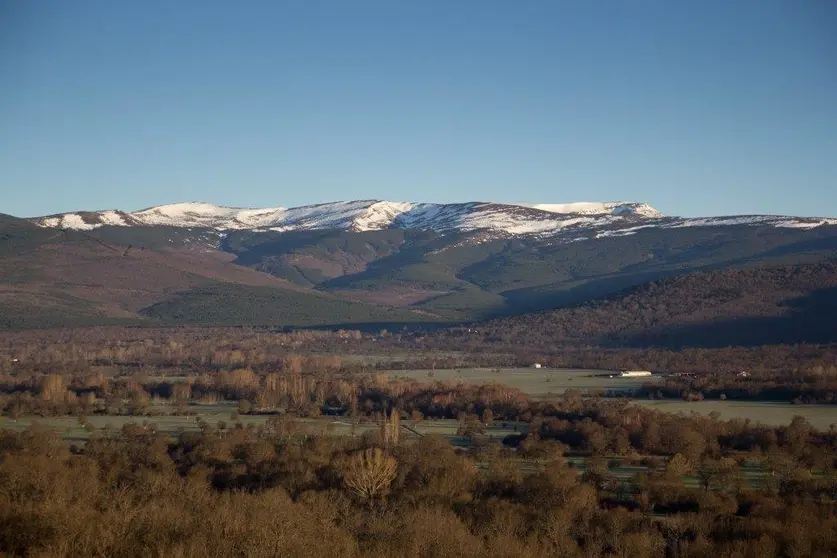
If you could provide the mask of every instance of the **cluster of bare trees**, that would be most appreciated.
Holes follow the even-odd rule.
[[[320,373],[272,372],[258,374],[250,369],[234,369],[173,382],[164,378],[108,378],[98,374],[75,376],[51,375],[18,379],[0,397],[0,408],[9,415],[74,413],[84,417],[95,413],[146,415],[191,412],[189,403],[226,398],[239,402],[238,414],[261,413],[309,417],[324,411],[350,416],[352,421],[363,420],[379,421],[384,448],[400,442],[402,420],[419,421],[425,418],[458,418],[458,434],[477,442],[490,423],[499,421],[527,423],[528,437],[511,433],[507,444],[536,455],[555,451],[535,441],[556,442],[573,454],[594,456],[613,455],[629,457],[681,454],[696,468],[705,454],[718,461],[724,452],[741,451],[769,453],[781,449],[810,468],[826,468],[829,450],[837,438],[837,430],[817,432],[801,417],[787,427],[754,426],[742,420],[724,421],[660,414],[622,400],[584,399],[578,391],[568,390],[561,398],[548,401],[532,400],[517,390],[494,383],[480,386],[446,382],[421,383],[405,380],[392,380],[377,374],[337,374],[334,370]]]
[[[261,401],[249,395],[265,375],[276,374],[274,382],[288,381],[285,376],[329,373],[352,376],[380,369],[422,368],[431,369],[473,366],[527,366],[536,361],[554,368],[582,368],[604,370],[632,368],[687,374],[643,395],[670,398],[711,398],[774,400],[801,403],[834,403],[837,388],[837,345],[784,345],[675,350],[660,348],[603,348],[541,343],[538,336],[550,333],[524,325],[524,334],[507,344],[492,337],[489,325],[430,333],[418,331],[384,335],[362,334],[358,331],[311,331],[281,332],[252,328],[176,328],[172,329],[100,328],[0,334],[0,392],[33,392],[32,382],[52,374],[64,377],[69,389],[79,395],[81,386],[73,377],[102,383],[129,376],[143,384],[150,395],[180,400],[197,399],[218,388],[220,398],[248,398],[255,409],[275,406],[278,400],[307,388],[265,386]],[[183,377],[188,385],[171,385],[172,393],[149,389],[149,379]],[[496,322],[492,327],[500,329],[529,323],[522,319]],[[292,405],[309,406],[305,397],[292,397]],[[403,356],[396,360],[386,355],[397,352]],[[745,381],[737,375],[742,371],[749,373]],[[379,356],[363,358],[371,352]]]
[[[0,431],[0,552],[9,555],[72,556],[222,555],[345,556],[604,556],[825,556],[837,553],[837,434],[818,433],[800,419],[784,429],[766,430],[704,417],[669,417],[655,412],[632,414],[604,403],[569,398],[546,417],[537,416],[515,451],[476,436],[471,451],[460,452],[440,437],[385,439],[394,414],[381,419],[382,429],[359,437],[315,435],[289,415],[274,415],[262,428],[203,424],[199,433],[183,433],[174,439],[160,435],[153,424],[129,424],[120,431],[96,433],[83,448],[71,448],[49,432],[33,429],[19,433]],[[582,468],[566,458],[575,445],[588,454]],[[616,460],[609,450],[627,436],[628,453]],[[645,445],[674,454],[630,453]],[[641,472],[626,474],[620,468],[632,462]],[[473,423],[475,415],[467,414],[461,424]]]
[[[83,372],[95,367],[114,367],[131,368],[137,371],[167,368],[184,370],[213,371],[236,368],[280,368],[298,372],[312,366],[340,367],[340,358],[335,354],[349,354],[372,343],[357,330],[278,332],[263,328],[146,328],[99,327],[15,332],[0,332],[0,373],[36,367],[41,370],[57,369],[66,372]]]

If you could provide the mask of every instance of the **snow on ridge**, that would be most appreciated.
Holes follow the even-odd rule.
[[[775,227],[789,228],[810,229],[825,225],[837,225],[837,219],[833,218],[825,218],[821,219],[814,219],[810,221],[803,221],[792,219],[786,219],[775,223]]]
[[[234,217],[234,221],[242,226],[240,228],[258,228],[270,225],[280,219],[288,210],[286,208],[278,207],[276,208],[254,209],[243,209],[238,211]]]
[[[148,225],[187,226],[201,226],[216,227],[221,223],[229,223],[231,228],[246,228],[250,221],[258,221],[259,217],[281,213],[286,208],[262,208],[258,209],[225,207],[203,202],[187,202],[158,206],[128,214],[139,222]],[[233,225],[239,223],[238,227]]]
[[[102,225],[95,223],[88,223],[82,216],[77,213],[70,213],[61,215],[43,218],[36,223],[42,227],[51,228],[55,228],[77,230],[92,230]]]
[[[410,211],[416,205],[409,202],[396,202],[380,201],[372,204],[363,212],[354,219],[355,228],[362,231],[375,230],[386,228],[392,225],[396,218]]]
[[[112,210],[107,210],[109,211],[104,211],[97,214],[102,226],[126,226],[127,224],[125,220],[120,212]]]
[[[626,215],[631,214],[651,218],[663,217],[664,215],[653,207],[646,203],[629,202],[621,201],[619,202],[579,202],[560,204],[515,204],[524,207],[528,207],[552,213],[563,214],[606,215]]]
[[[390,206],[385,202],[379,202],[375,200],[356,200],[354,201],[343,201],[297,207],[288,209],[279,221],[272,223],[272,227],[287,227],[287,230],[304,230],[313,229],[344,228],[352,230],[373,230],[387,227],[400,209],[395,206]]]
[[[569,213],[591,213],[598,214],[609,212],[608,202],[572,202],[574,203],[556,204],[515,204],[525,207],[530,207],[552,213],[566,214]]]
[[[62,228],[63,220],[65,216],[61,216],[59,217],[49,217],[41,219],[38,224],[43,227],[48,228]]]
[[[86,213],[84,219],[76,214],[37,219],[36,223],[46,227],[60,226],[87,230],[101,226],[164,226],[213,228],[219,230],[254,229],[288,230],[337,228],[359,231],[378,230],[392,227],[429,229],[442,231],[455,229],[474,230],[483,228],[507,232],[511,234],[527,234],[531,231],[544,232],[561,229],[573,223],[580,215],[604,218],[620,216],[658,216],[658,212],[646,204],[627,202],[552,204],[518,204],[487,202],[472,202],[441,204],[372,200],[349,200],[294,207],[249,208],[227,207],[204,202],[187,202],[162,205],[127,213],[112,210]],[[557,215],[567,215],[563,219]]]
[[[693,218],[667,217],[648,204],[636,202],[581,202],[561,204],[535,204],[487,202],[470,202],[441,204],[372,200],[347,200],[295,207],[243,208],[221,206],[202,202],[178,203],[153,207],[129,213],[113,210],[94,212],[77,212],[31,219],[42,227],[89,230],[104,226],[160,226],[213,229],[217,231],[245,230],[264,231],[281,231],[339,229],[353,231],[370,231],[392,228],[434,230],[439,232],[460,231],[468,232],[483,230],[493,235],[535,235],[543,237],[576,231],[581,232],[599,229],[597,236],[604,237],[632,234],[642,228],[654,227],[669,228],[746,225],[758,225],[802,229],[808,229],[823,225],[837,225],[837,219],[812,218],[760,215]]]
[[[783,228],[810,229],[825,225],[837,225],[837,219],[831,218],[819,218],[793,217],[773,215],[741,215],[735,216],[700,217],[696,218],[682,218],[674,222],[662,226],[667,228],[701,227],[710,226],[765,225]]]

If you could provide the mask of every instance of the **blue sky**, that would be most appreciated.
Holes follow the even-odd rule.
[[[474,200],[548,202],[629,200],[648,202],[670,215],[761,213],[837,216],[837,3],[830,0],[634,0],[426,0],[146,1],[141,2],[12,0],[0,5],[0,212],[28,216],[81,209],[136,209],[170,202],[198,200],[237,206],[290,206],[334,200],[371,198],[439,202]]]

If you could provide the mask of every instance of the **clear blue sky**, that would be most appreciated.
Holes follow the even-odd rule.
[[[837,216],[837,3],[833,0],[361,0],[185,1],[0,0],[0,212],[28,216],[81,209],[136,209],[164,203],[198,200],[237,206],[290,206],[342,199],[372,198],[440,202],[474,200],[549,202],[627,200],[648,202],[671,215],[774,213]]]

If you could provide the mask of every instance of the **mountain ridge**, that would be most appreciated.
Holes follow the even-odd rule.
[[[793,228],[811,228],[826,224],[837,224],[837,218],[818,218],[772,215],[745,215],[687,218],[665,215],[646,202],[615,201],[611,202],[537,203],[509,203],[478,201],[455,203],[421,203],[369,199],[329,202],[288,208],[281,206],[261,208],[231,207],[202,202],[186,202],[155,206],[131,212],[119,210],[81,211],[29,218],[28,221],[41,227],[77,230],[92,230],[104,227],[149,227],[204,228],[221,232],[246,230],[279,232],[334,229],[357,232],[391,229],[410,229],[429,230],[442,233],[484,231],[500,236],[564,236],[576,241],[595,231],[596,236],[630,235],[643,228],[654,227],[664,228],[737,225],[762,225]]]
[[[366,231],[390,228],[415,228],[441,231],[456,230],[498,229],[513,233],[518,232],[538,232],[560,226],[559,219],[550,218],[555,215],[599,217],[629,218],[633,216],[651,218],[663,217],[661,213],[647,204],[634,202],[584,202],[569,204],[514,204],[478,201],[446,204],[407,202],[380,200],[344,200],[289,208],[281,206],[261,208],[229,207],[203,202],[186,202],[156,206],[132,212],[117,210],[81,211],[31,218],[30,221],[43,227],[90,230],[104,226],[155,226],[204,227],[222,230],[266,229],[275,231],[337,229],[356,231]]]
[[[368,322],[470,322],[574,305],[639,284],[695,271],[805,264],[837,260],[837,220],[766,216],[742,216],[695,219],[664,216],[646,204],[631,202],[515,205],[478,202],[445,205],[359,200],[293,208],[233,209],[207,204],[179,204],[149,208],[135,212],[82,212],[31,219],[0,216],[0,313],[9,328],[38,323],[68,324],[106,319],[129,319],[143,323],[270,323],[283,326]]]

